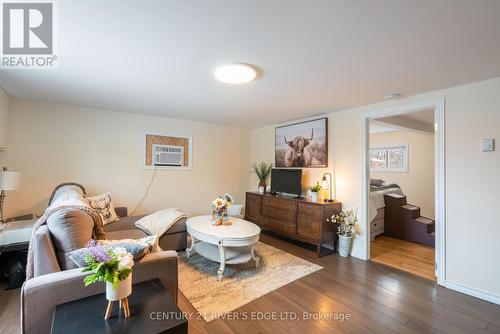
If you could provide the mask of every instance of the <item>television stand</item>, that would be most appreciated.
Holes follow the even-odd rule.
[[[262,229],[271,231],[288,238],[316,245],[318,258],[320,255],[321,245],[325,243],[333,243],[334,249],[336,244],[337,234],[336,235],[338,225],[327,221],[332,215],[342,210],[342,204],[338,202],[312,202],[303,198],[301,199],[283,196],[274,196],[270,194],[261,194],[257,192],[246,192],[245,219],[259,225]]]

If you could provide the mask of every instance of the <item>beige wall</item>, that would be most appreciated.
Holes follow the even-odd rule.
[[[435,214],[434,205],[435,201],[434,174],[434,134],[429,134],[419,133],[411,131],[394,131],[392,132],[378,133],[370,135],[370,147],[379,147],[403,144],[408,144],[408,172],[391,172],[389,173],[371,172],[371,177],[378,179],[388,180],[398,184],[406,195],[408,203],[421,207],[421,215],[433,219],[435,218]]]
[[[4,149],[7,143],[7,127],[9,107],[9,97],[5,91],[1,88],[0,89],[0,151]],[[1,155],[0,158],[1,160]]]
[[[210,200],[215,196],[227,192],[234,194],[238,202],[244,201],[241,191],[248,180],[249,163],[247,150],[248,144],[248,131],[237,128],[149,116],[12,99],[9,135],[9,146],[3,157],[9,168],[21,172],[21,190],[9,192],[6,210],[7,217],[31,212],[40,214],[44,209],[52,189],[61,182],[74,181],[82,183],[90,195],[111,191],[117,205],[133,208],[143,195],[154,171],[142,169],[142,148],[144,131],[149,130],[193,137],[193,170],[186,171],[159,170],[148,197],[138,212],[148,212],[168,207],[180,207],[190,215],[210,212]]]
[[[469,290],[500,303],[500,285],[498,281],[500,274],[500,243],[498,239],[500,232],[500,218],[498,218],[498,202],[500,198],[500,179],[497,174],[500,167],[500,152],[484,153],[480,151],[480,138],[500,138],[500,78],[485,81],[365,107],[327,114],[329,121],[329,170],[335,170],[337,185],[337,199],[343,202],[346,208],[360,207],[361,199],[361,114],[408,103],[445,97],[446,105],[445,135],[446,139],[446,229],[445,278],[448,284],[453,284],[465,291]],[[252,131],[251,138],[252,146],[250,151],[252,162],[264,160],[273,161],[274,125]],[[362,235],[354,240],[353,255],[362,256],[364,245],[367,241],[366,231],[362,230]],[[323,170],[304,170],[313,181],[320,179]]]

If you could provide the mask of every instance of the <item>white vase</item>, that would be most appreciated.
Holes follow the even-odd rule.
[[[311,191],[310,193],[311,197],[311,201],[314,202],[318,202],[318,192],[313,192]]]
[[[128,297],[132,292],[132,273],[130,273],[126,279],[118,283],[116,289],[114,289],[112,283],[106,282],[106,296],[107,300],[112,301],[118,301]]]
[[[344,257],[348,257],[350,253],[352,238],[347,236],[339,235],[339,246],[338,251],[340,256]]]
[[[265,190],[265,187],[260,186],[258,190],[260,194],[264,194]]]

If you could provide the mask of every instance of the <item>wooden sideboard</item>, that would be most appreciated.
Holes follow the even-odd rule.
[[[262,229],[271,231],[289,238],[305,242],[316,245],[318,257],[320,256],[321,248],[321,244],[332,242],[335,248],[337,225],[326,221],[331,216],[342,209],[342,204],[339,202],[323,202],[317,203],[286,196],[275,196],[268,194],[263,195],[257,192],[246,192],[245,219],[259,225]]]

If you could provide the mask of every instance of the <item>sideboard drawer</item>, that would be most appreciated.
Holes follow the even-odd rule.
[[[245,215],[245,219],[246,219],[253,222],[257,224],[260,224],[261,220],[261,196],[249,193],[247,193],[246,196]]]
[[[285,219],[275,219],[277,218],[263,216],[262,219],[262,225],[265,227],[271,228],[275,231],[280,232],[291,235],[295,235],[296,233],[296,227],[295,218],[293,222]]]
[[[323,207],[312,204],[304,203],[299,203],[298,208],[299,215],[300,214],[309,215],[311,216],[318,217],[323,215]]]
[[[279,198],[271,197],[263,197],[262,202],[263,205],[279,208],[279,209],[284,210],[297,211],[297,204],[293,201],[288,200]]]
[[[295,224],[297,219],[297,215],[295,210],[291,210],[289,209],[272,206],[267,205],[263,204],[262,207],[262,216],[264,217],[273,218],[277,220],[287,221],[291,224]]]
[[[321,225],[320,221],[317,216],[307,215],[299,213],[298,217],[297,228],[297,234],[307,238],[314,239],[316,240],[320,238],[321,229]]]

